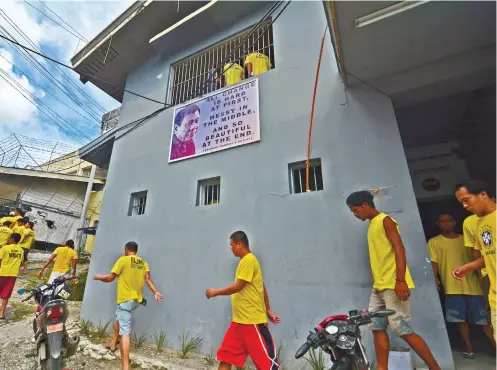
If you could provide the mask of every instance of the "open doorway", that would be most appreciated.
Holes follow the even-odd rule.
[[[440,234],[440,230],[436,224],[437,216],[442,212],[450,212],[457,221],[457,232],[462,234],[462,223],[469,215],[458,202],[454,195],[455,185],[471,179],[485,180],[491,189],[496,189],[496,87],[494,85],[478,89],[444,96],[429,100],[417,99],[414,103],[393,99],[401,137],[403,142],[425,234],[427,240]],[[471,330],[471,340],[475,352],[485,352],[494,358],[496,352],[482,330]],[[455,325],[448,324],[447,327],[452,347],[455,351],[463,352],[465,347]],[[443,286],[440,295],[443,308],[445,308]]]

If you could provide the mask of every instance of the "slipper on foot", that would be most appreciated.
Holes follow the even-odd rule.
[[[118,349],[117,345],[116,348],[112,349],[109,344],[108,346],[107,344],[106,349],[113,353],[115,353]]]
[[[465,359],[474,360],[475,358],[475,353],[471,353],[463,352],[463,354],[462,354]]]

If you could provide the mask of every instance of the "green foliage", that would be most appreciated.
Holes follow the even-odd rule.
[[[209,366],[213,366],[215,365],[217,361],[215,356],[214,355],[212,350],[210,353],[210,354],[204,357],[203,358],[203,359],[206,363]]]
[[[188,353],[200,347],[201,344],[203,339],[199,337],[197,337],[189,338],[189,332],[185,330],[182,335],[182,337],[177,336],[180,340],[181,342],[181,348],[180,357],[184,359],[185,358],[187,357]]]
[[[133,333],[134,338],[133,343],[135,348],[138,349],[142,347],[145,342],[148,338],[148,336],[144,333],[142,333],[138,338],[136,334],[137,333]]]
[[[102,326],[102,323],[100,322],[96,329],[95,336],[95,338],[99,339],[103,339],[106,335],[108,329],[111,323],[111,319],[104,324]]]
[[[163,349],[166,339],[166,332],[163,331],[162,326],[159,332],[158,333],[156,329],[154,329],[154,336],[157,352],[160,353],[164,350]]]
[[[77,324],[81,331],[81,334],[88,337],[91,334],[93,326],[92,322],[89,320],[85,320],[83,319]]]
[[[319,351],[316,355],[316,351],[313,349],[311,349],[309,357],[304,357],[304,359],[308,362],[312,369],[313,370],[326,370],[325,363],[325,361],[323,353],[321,349],[319,349]]]

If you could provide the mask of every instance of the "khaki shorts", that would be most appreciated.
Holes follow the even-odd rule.
[[[391,289],[388,289],[380,291],[373,289],[370,300],[369,307],[369,312],[374,312],[387,309],[396,311],[395,314],[386,318],[372,318],[371,330],[376,331],[386,331],[389,326],[396,335],[402,336],[414,333],[411,324],[410,304],[409,300],[403,302],[395,295],[395,291]]]

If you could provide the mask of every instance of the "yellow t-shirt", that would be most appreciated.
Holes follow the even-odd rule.
[[[138,302],[142,302],[142,295],[145,279],[145,273],[150,271],[147,262],[136,255],[126,256],[120,257],[113,267],[111,272],[118,275],[117,288],[117,304],[119,304],[131,300],[137,300]]]
[[[223,70],[223,74],[225,78],[225,85],[228,86],[232,85],[239,82],[243,80],[244,76],[244,70],[239,64],[235,63],[232,66],[232,63],[228,63],[224,65]]]
[[[371,220],[369,227],[367,236],[370,256],[370,260],[374,283],[373,287],[378,290],[395,289],[396,279],[396,270],[395,251],[386,234],[383,223],[384,219],[389,216],[383,213],[381,213]],[[405,279],[409,288],[414,288],[414,284],[408,267],[406,265]],[[398,225],[396,221],[392,218],[393,221]]]
[[[261,53],[255,52],[248,55],[246,56],[244,64],[245,66],[251,62],[252,66],[253,75],[256,76],[265,72],[269,71],[271,68],[271,63],[269,57]]]
[[[474,214],[469,216],[464,220],[463,225],[464,245],[468,248],[475,248],[476,242],[476,234],[478,221],[479,217]],[[481,271],[482,277],[487,276],[487,272],[486,268],[482,268]]]
[[[0,226],[0,247],[6,245],[11,236],[13,232],[9,227],[5,226]]]
[[[236,323],[245,324],[258,324],[267,323],[267,319],[265,306],[263,277],[260,265],[256,257],[251,253],[241,259],[237,267],[235,280],[240,279],[246,281],[244,288],[239,292],[232,295],[232,321]]]
[[[438,268],[445,294],[452,295],[483,295],[477,274],[473,273],[467,276],[461,281],[453,278],[452,271],[456,268],[471,262],[472,258],[471,250],[465,247],[463,236],[461,235],[454,239],[445,238],[442,234],[429,240],[427,246],[431,262],[438,263]]]
[[[496,310],[496,246],[496,211],[495,211],[488,215],[478,219],[477,234],[478,241],[475,246],[475,249],[480,250],[482,255],[484,258],[490,283],[489,300],[490,307],[494,310]]]
[[[11,244],[0,248],[0,258],[1,262],[0,269],[0,276],[6,276],[10,277],[17,276],[21,265],[24,259],[24,252],[21,247],[17,244]]]
[[[33,229],[25,229],[21,239],[20,246],[23,248],[30,249],[35,239],[35,233]]]
[[[69,271],[71,267],[71,261],[78,258],[77,252],[73,249],[66,246],[56,248],[53,254],[57,256],[54,263],[53,272],[65,273]]]
[[[24,225],[22,226],[16,226],[12,228],[13,233],[17,233],[21,235],[21,238],[24,234],[24,232],[26,229]]]

